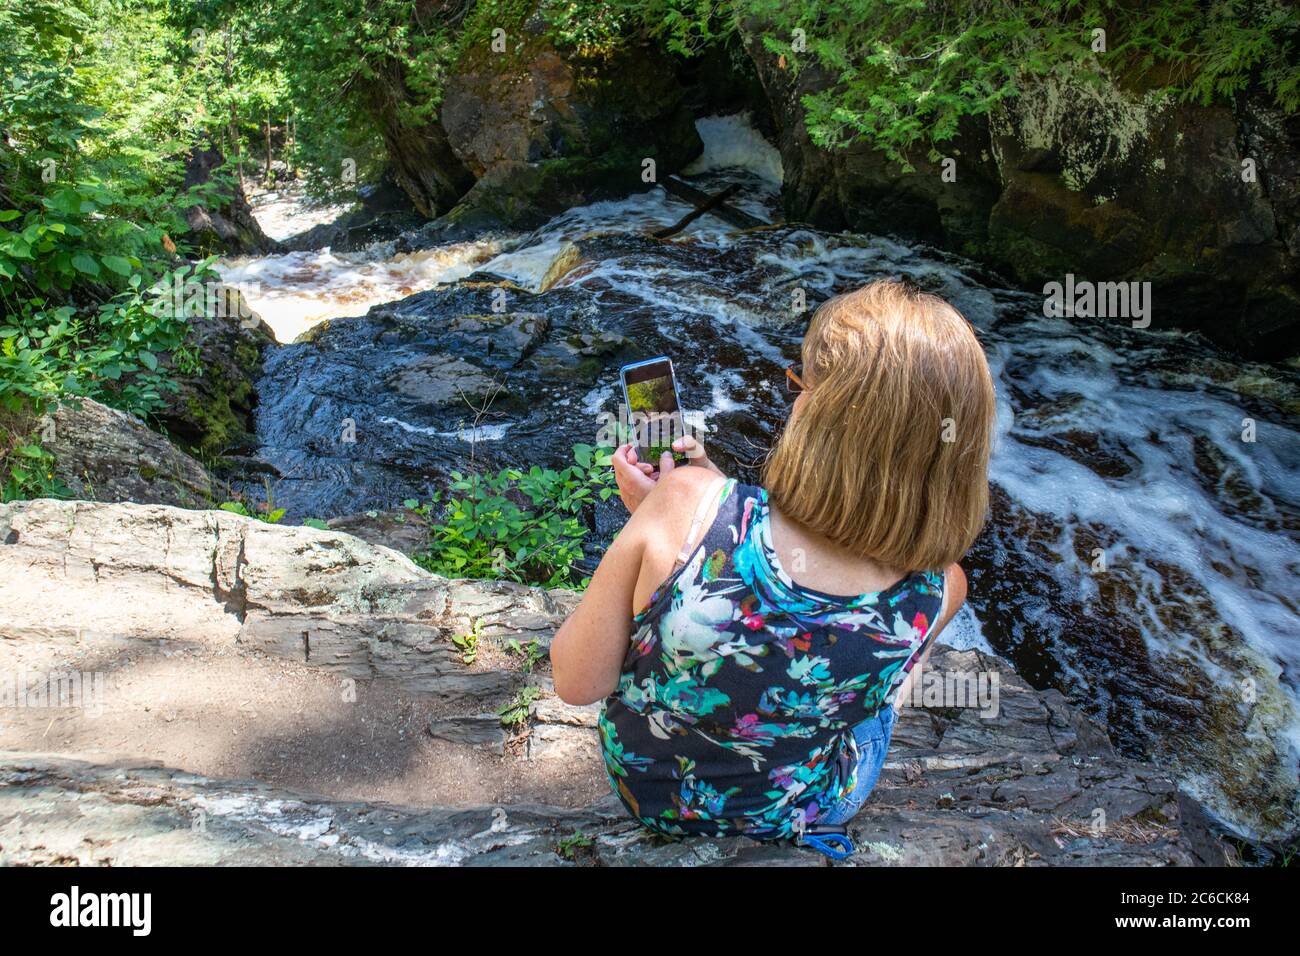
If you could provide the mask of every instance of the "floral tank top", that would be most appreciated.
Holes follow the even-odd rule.
[[[884,591],[849,597],[828,594],[797,585],[781,566],[772,543],[766,490],[730,480],[723,485],[718,513],[700,545],[637,616],[618,688],[605,701],[599,721],[603,755],[611,785],[631,814],[648,828],[669,835],[745,835],[762,840],[793,836],[839,802],[855,786],[858,755],[852,727],[891,705],[894,692],[923,651],[943,603],[943,573],[915,572]]]

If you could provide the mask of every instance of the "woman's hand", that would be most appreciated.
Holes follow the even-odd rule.
[[[639,462],[635,446],[629,443],[617,448],[611,457],[614,474],[620,497],[631,515],[654,487],[655,479],[654,469],[649,463]],[[665,455],[670,459],[672,455]]]
[[[687,436],[675,440],[672,444],[672,449],[687,456],[689,465],[706,468],[720,475],[724,474],[708,457],[703,444],[693,437]],[[674,465],[670,458],[669,463],[669,471]]]
[[[632,514],[653,488],[658,478],[676,467],[671,453],[665,452],[661,455],[657,472],[651,463],[639,461],[634,443],[629,443],[619,447],[612,455],[612,462],[620,497],[630,513]],[[672,450],[688,456],[690,466],[706,468],[722,475],[720,470],[709,459],[702,443],[690,436],[674,440]]]

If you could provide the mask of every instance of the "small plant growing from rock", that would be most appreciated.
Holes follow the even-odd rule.
[[[275,503],[272,482],[268,478],[265,483],[266,499],[251,511],[244,500],[227,501],[219,505],[219,509],[246,517],[251,517],[269,524],[278,524],[283,518],[286,512],[286,508],[276,508]]]
[[[246,517],[250,517],[271,524],[278,524],[285,514],[285,508],[267,510],[260,506],[251,512],[243,501],[226,501],[219,506],[220,510],[226,511]]]
[[[41,445],[34,415],[8,409],[0,405],[0,501],[46,497],[57,498],[71,497],[72,493],[56,474],[54,456]]]
[[[464,634],[452,636],[452,644],[462,651],[462,663],[468,666],[473,664],[477,660],[478,642],[481,635],[482,627],[481,620],[475,620],[470,631]]]
[[[522,668],[525,674],[531,673],[535,665],[545,657],[540,644],[536,639],[525,644],[521,644],[517,639],[512,638],[505,644],[508,651],[524,658]]]
[[[590,849],[593,845],[593,839],[579,831],[575,833],[557,841],[556,852],[562,858],[569,861],[574,861],[578,856],[580,851]]]
[[[509,702],[497,711],[503,726],[514,727],[526,722],[533,702],[540,696],[540,690],[535,686],[526,686]]]

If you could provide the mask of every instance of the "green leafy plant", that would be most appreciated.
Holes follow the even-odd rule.
[[[127,290],[93,306],[57,305],[41,296],[18,298],[15,308],[0,323],[0,398],[21,397],[36,405],[65,396],[88,397],[146,418],[165,406],[164,392],[177,390],[174,373],[193,374],[200,370],[196,352],[185,343],[190,330],[185,317],[160,306],[164,297],[157,291],[142,291],[140,276],[132,275]],[[186,266],[163,274],[163,280],[205,273],[201,269]],[[14,234],[0,233],[0,255],[12,243]]]
[[[508,727],[520,725],[527,721],[532,705],[540,695],[540,688],[530,685],[521,689],[515,697],[497,711],[502,725]]]
[[[430,521],[430,548],[413,559],[430,571],[452,577],[506,579],[552,587],[576,587],[583,582],[578,562],[584,557],[582,544],[588,530],[584,519],[596,500],[607,500],[614,490],[608,451],[577,444],[574,448],[574,464],[558,471],[534,466],[526,472],[506,468],[494,475],[466,475],[453,471],[445,500],[439,492],[430,503],[406,502]]]
[[[37,417],[22,406],[7,408],[0,404],[0,501],[40,498],[66,498],[71,496],[71,492],[56,474],[54,456],[41,445],[36,426]]]
[[[462,663],[468,666],[476,662],[478,650],[478,642],[481,636],[481,620],[475,620],[469,632],[452,636],[452,644],[462,652]]]
[[[568,836],[557,841],[556,848],[558,854],[565,860],[572,861],[579,855],[579,851],[589,849],[593,844],[592,838],[586,835],[579,830]]]
[[[777,69],[792,77],[811,67],[833,79],[801,99],[808,135],[821,147],[840,147],[864,139],[907,168],[909,152],[919,147],[936,159],[938,145],[954,138],[963,118],[983,115],[1047,78],[1069,87],[1112,81],[1142,92],[1160,90],[1197,103],[1229,102],[1253,85],[1288,115],[1300,110],[1300,71],[1295,70],[1295,53],[1300,40],[1300,9],[1284,0],[1165,0],[1157,5],[1128,0],[1051,0],[1022,4],[944,0],[828,0],[816,3],[791,3],[786,0],[617,0],[592,6],[615,8],[627,24],[638,24],[676,54],[688,56],[733,39],[742,24],[770,52]],[[1093,50],[1093,29],[1106,30],[1105,53]]]
[[[274,486],[270,478],[264,480],[265,500],[257,504],[254,508],[250,509],[245,500],[235,500],[222,503],[217,507],[223,510],[246,517],[250,517],[268,524],[277,524],[283,519],[287,509],[275,505]],[[318,519],[306,519],[310,522]]]
[[[540,642],[536,640],[523,644],[515,638],[510,638],[506,644],[506,650],[523,658],[523,673],[531,673],[536,664],[545,658],[545,654],[541,647]]]
[[[168,47],[178,38],[166,27],[161,0],[107,3],[93,0],[0,0],[0,109],[5,134],[0,149],[0,406],[14,414],[35,416],[67,397],[89,397],[147,418],[161,410],[177,376],[198,372],[197,354],[187,346],[186,317],[153,309],[159,298],[154,285],[177,274],[175,254],[186,255],[184,208],[190,200],[182,184],[183,161],[198,130],[193,122],[197,92],[167,65]],[[17,466],[29,479],[13,481],[13,468],[6,469],[7,494],[48,492],[51,469]],[[206,271],[208,263],[180,268],[193,276]]]
[[[219,505],[220,510],[227,511],[241,516],[254,518],[269,524],[276,524],[281,521],[285,513],[285,509],[264,510],[260,508],[250,511],[243,501],[228,501]]]

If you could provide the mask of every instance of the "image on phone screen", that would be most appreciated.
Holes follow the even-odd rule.
[[[663,451],[670,451],[673,440],[684,435],[679,399],[671,361],[666,356],[623,367],[621,373],[629,422],[635,433],[638,459],[656,465]]]

